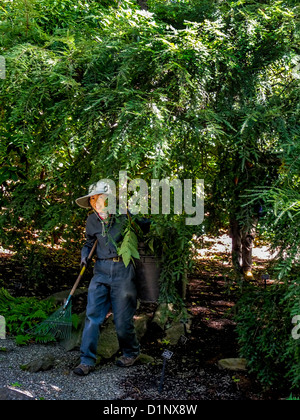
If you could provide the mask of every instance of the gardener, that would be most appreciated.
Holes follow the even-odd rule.
[[[104,321],[109,310],[112,306],[116,331],[123,356],[116,362],[119,367],[128,367],[133,365],[139,356],[140,350],[134,327],[133,320],[137,303],[137,293],[135,285],[135,271],[132,263],[126,267],[117,253],[116,245],[122,238],[122,232],[127,219],[127,215],[120,215],[108,214],[107,207],[108,197],[113,194],[109,185],[101,180],[90,187],[89,194],[76,200],[79,206],[87,209],[91,208],[95,211],[88,217],[86,225],[86,242],[81,253],[81,264],[86,266],[89,253],[94,243],[98,239],[97,250],[97,259],[94,269],[94,275],[89,286],[85,328],[83,332],[81,348],[81,364],[74,369],[74,373],[81,376],[87,375],[94,370],[100,331],[100,327]]]

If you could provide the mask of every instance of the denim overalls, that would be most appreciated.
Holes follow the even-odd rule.
[[[104,321],[108,312],[112,306],[115,326],[120,347],[125,357],[137,357],[140,351],[140,347],[135,332],[133,321],[133,317],[135,313],[137,304],[137,293],[135,283],[135,270],[131,263],[127,268],[122,261],[117,262],[112,259],[118,257],[115,244],[122,238],[122,232],[127,215],[115,216],[110,216],[110,221],[103,232],[103,223],[96,213],[89,215],[86,226],[86,243],[82,250],[82,257],[86,257],[93,245],[96,239],[98,240],[97,251],[97,261],[94,268],[94,275],[91,281],[88,292],[88,298],[85,327],[83,332],[81,348],[81,363],[91,366],[95,366],[98,342],[100,334],[100,327]]]

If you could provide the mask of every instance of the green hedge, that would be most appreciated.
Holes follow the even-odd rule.
[[[275,386],[278,388],[289,386],[293,389],[300,389],[300,340],[293,339],[292,334],[293,325],[292,318],[296,315],[300,315],[300,299],[299,280],[288,284],[276,284],[262,290],[258,289],[247,290],[238,303],[238,309],[236,317],[238,337],[239,341],[241,356],[247,359],[249,368],[251,373],[255,373],[260,382],[266,387]]]

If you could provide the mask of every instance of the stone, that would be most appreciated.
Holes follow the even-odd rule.
[[[63,291],[56,293],[52,295],[48,298],[45,300],[50,300],[54,301],[57,305],[63,305],[65,301],[68,297],[70,293],[70,290],[63,290]],[[87,293],[87,289],[85,288],[80,288],[75,291],[74,297],[78,297],[82,295],[86,295]]]
[[[154,363],[154,358],[152,356],[145,354],[141,353],[143,354],[140,354],[138,361],[141,364],[149,364]]]
[[[171,304],[163,303],[158,306],[158,307],[153,318],[152,323],[156,324],[161,330],[164,330],[166,324],[168,320],[168,316],[171,311],[172,313],[173,307],[173,305]]]
[[[119,344],[113,320],[113,315],[111,315],[105,322],[101,328],[100,338],[99,340],[97,353],[100,359],[110,359],[118,352],[119,348]],[[85,311],[79,315],[78,325],[76,329],[73,326],[71,337],[60,342],[60,344],[66,351],[70,351],[80,347],[82,338],[82,334],[85,323],[86,313]],[[139,341],[146,334],[149,318],[148,314],[142,314],[134,317],[134,323],[138,339]]]
[[[82,335],[85,323],[86,316],[86,312],[85,311],[78,315],[78,324],[76,330],[73,326],[72,330],[71,337],[67,339],[61,341],[60,344],[66,351],[70,351],[80,347],[81,343]]]
[[[119,350],[119,342],[117,336],[113,319],[113,315],[111,315],[101,328],[100,337],[97,350],[97,355],[99,356],[99,360],[104,359],[111,359]],[[149,317],[145,313],[135,317],[134,322],[136,332],[138,340],[140,340],[146,334]]]
[[[0,388],[0,401],[9,400],[34,400],[34,398],[30,396],[25,392],[22,391],[9,388]]]
[[[179,341],[182,335],[183,337],[184,333],[185,335],[184,324],[180,322],[174,322],[170,328],[166,330],[166,333],[165,338],[170,344],[171,345],[176,345]]]
[[[221,369],[225,369],[235,371],[246,371],[247,369],[247,363],[246,359],[240,358],[230,358],[226,359],[223,359],[218,361],[218,367]]]
[[[113,319],[113,316],[110,316],[101,329],[99,343],[98,342],[97,354],[100,359],[109,359],[113,357],[117,353],[119,349],[119,344],[117,336]]]
[[[38,359],[33,360],[27,364],[19,366],[22,370],[27,371],[31,373],[35,373],[41,371],[45,371],[49,370],[54,367],[55,363],[55,357],[50,354],[48,354],[43,357]]]
[[[149,320],[149,316],[146,314],[140,314],[134,318],[134,324],[137,337],[139,341],[142,339],[145,334],[147,330]]]

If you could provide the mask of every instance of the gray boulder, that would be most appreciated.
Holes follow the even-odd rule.
[[[247,369],[247,363],[246,359],[240,358],[230,358],[226,359],[223,359],[218,361],[218,367],[221,369],[225,369],[233,371],[246,371]]]
[[[27,371],[31,373],[35,373],[41,371],[45,371],[49,370],[53,368],[55,364],[55,360],[54,356],[50,354],[46,354],[46,355],[41,358],[40,358],[33,360],[27,364],[19,366],[22,370]]]
[[[119,349],[119,344],[117,336],[113,319],[113,316],[110,316],[101,329],[99,343],[98,342],[97,354],[99,358],[98,362],[102,359],[109,359],[117,353]]]
[[[78,325],[76,329],[73,326],[72,330],[71,337],[60,342],[60,344],[66,351],[70,351],[72,350],[80,347],[82,335],[85,323],[86,313],[84,310],[78,317]]]
[[[7,388],[0,388],[0,401],[9,400],[35,400],[33,399],[35,398],[31,397],[24,392],[23,391],[15,390]]]
[[[99,361],[102,359],[109,359],[113,357],[119,350],[119,344],[117,336],[113,319],[113,315],[111,315],[105,322],[101,328],[100,336],[97,353],[99,357]],[[85,312],[79,315],[79,320],[77,329],[73,328],[72,333],[70,339],[65,340],[60,343],[65,349],[66,351],[70,351],[76,348],[80,347],[85,321]],[[134,318],[134,323],[138,339],[140,340],[146,332],[149,319],[148,315],[142,314]]]

